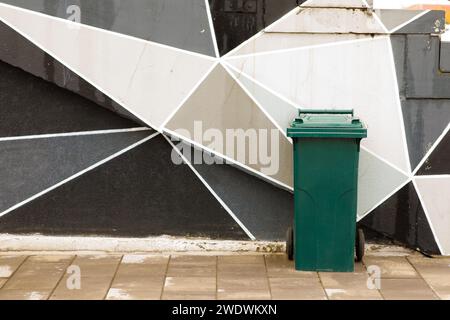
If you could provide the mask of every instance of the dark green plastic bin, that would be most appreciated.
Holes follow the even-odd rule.
[[[358,168],[361,139],[367,137],[367,130],[364,125],[359,119],[355,118],[352,110],[302,110],[299,117],[295,120],[287,131],[288,136],[293,138],[294,146],[294,176],[295,214],[292,241],[296,270],[305,271],[354,272],[355,248]]]

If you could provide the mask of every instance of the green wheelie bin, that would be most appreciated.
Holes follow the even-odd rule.
[[[294,155],[294,189],[295,207],[294,226],[288,230],[287,250],[289,255],[295,259],[296,270],[307,271],[354,272],[355,250],[355,244],[357,257],[361,259],[364,252],[364,238],[361,230],[356,230],[357,192],[359,154],[361,138],[367,138],[367,129],[361,121],[354,116],[353,110],[301,110],[299,117],[294,120],[287,132],[288,136],[293,139]]]

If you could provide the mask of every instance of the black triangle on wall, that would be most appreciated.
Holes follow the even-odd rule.
[[[214,191],[236,216],[250,231],[258,240],[279,241],[285,241],[287,228],[292,226],[294,218],[294,197],[292,193],[286,190],[281,189],[269,182],[265,181],[251,173],[227,163],[219,157],[213,156],[208,153],[193,147],[185,143],[180,143],[177,147],[182,148],[184,155],[191,159],[195,168]],[[205,161],[196,161],[196,159],[205,159]]]
[[[407,99],[402,102],[402,107],[405,125],[406,135],[411,162],[411,167],[416,168],[422,160],[431,146],[435,144],[436,141],[441,135],[449,123],[450,119],[450,100],[438,99]],[[447,172],[450,172],[450,166],[447,166]],[[446,157],[445,153],[438,156]],[[450,151],[450,146],[448,146],[446,151]],[[447,152],[447,160],[450,158]],[[435,168],[438,172],[440,168]],[[442,168],[442,165],[437,166]]]
[[[437,244],[413,184],[409,183],[367,216],[360,221],[360,225],[372,232],[368,232],[369,235],[374,234],[372,237],[383,236],[393,240],[414,249],[418,249],[429,254],[441,254]]]
[[[1,165],[0,176],[0,215],[14,206],[76,174],[128,147],[152,135],[152,130],[143,130],[143,131],[85,135],[61,136],[48,138],[5,141],[0,142],[0,161]]]
[[[449,131],[428,158],[418,172],[418,175],[433,175],[450,174],[450,131]]]
[[[37,233],[47,235],[93,235],[137,237],[157,236],[162,235],[204,237],[219,239],[249,239],[246,234],[214,197],[187,165],[177,165],[172,162],[171,154],[173,149],[161,135],[71,181],[0,218],[0,233],[23,234]]]
[[[69,91],[3,62],[0,62],[0,137],[7,137],[87,131],[130,128],[138,127],[139,125],[97,105],[93,102]]]
[[[238,46],[283,16],[306,0],[246,0],[242,1],[234,0],[209,0],[215,30],[216,38],[220,55],[224,55]]]
[[[440,33],[439,25],[443,29],[445,29],[445,12],[442,10],[430,10],[430,11],[408,23],[408,24],[393,33],[398,34],[427,34]]]
[[[0,60],[6,63],[19,68],[31,74],[55,84],[60,87],[66,89],[94,102],[93,106],[103,107],[137,123],[142,126],[144,124],[128,111],[73,72],[57,60],[38,47],[4,23],[0,21],[0,39],[2,39],[0,46]]]
[[[204,0],[109,0],[103,1],[81,0],[64,1],[52,0],[27,1],[19,0],[2,0],[3,3],[63,19],[69,19],[72,15],[70,7],[75,5],[81,8],[80,23],[86,25],[145,40],[184,50],[212,56],[214,55],[214,46],[210,32],[207,11]]]

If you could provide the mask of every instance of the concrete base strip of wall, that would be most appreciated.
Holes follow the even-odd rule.
[[[237,241],[182,238],[166,236],[145,238],[118,238],[96,237],[61,237],[34,235],[26,236],[4,234],[0,236],[0,252],[23,251],[93,251],[116,252],[190,252],[197,253],[211,252],[256,253],[276,253],[285,252],[285,242],[248,241]]]
[[[69,252],[86,253],[92,252],[119,253],[184,253],[197,255],[234,254],[253,254],[257,253],[266,254],[270,253],[283,254],[285,251],[285,242],[254,241],[212,240],[208,239],[173,237],[167,236],[143,238],[84,237],[86,236],[63,237],[35,235],[20,235],[0,234],[0,255],[5,254],[11,254],[15,252],[30,252],[30,254],[37,252],[58,252],[65,253]],[[366,254],[377,256],[404,256],[409,255],[414,251],[406,248],[394,245],[366,244]]]

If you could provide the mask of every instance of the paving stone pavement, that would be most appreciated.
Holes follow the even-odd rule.
[[[0,253],[0,300],[101,300],[105,299],[112,300],[132,299],[137,300],[171,300],[176,299],[185,300],[245,299],[272,300],[372,300],[391,299],[396,300],[441,299],[450,300],[450,258],[429,258],[416,253],[398,256],[367,255],[362,263],[357,264],[353,273],[298,272],[294,270],[293,263],[282,254],[262,255],[196,255],[181,254],[177,255],[153,254],[40,254]]]

